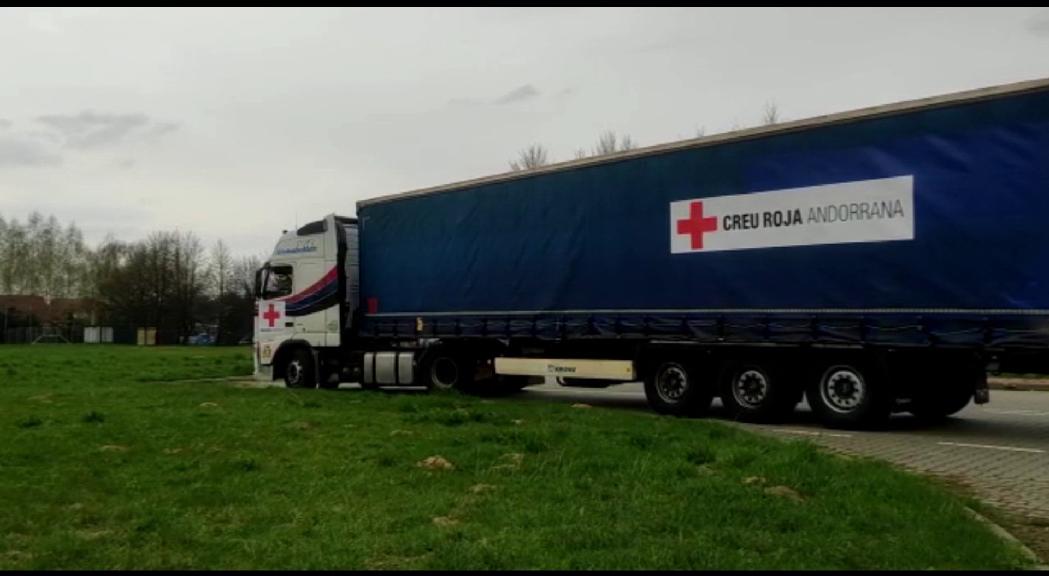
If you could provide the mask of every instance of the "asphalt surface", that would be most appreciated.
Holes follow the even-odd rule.
[[[825,429],[818,424],[804,402],[789,421],[773,425],[731,423],[757,432],[781,438],[812,441],[842,453],[876,457],[915,471],[940,476],[970,487],[975,495],[994,505],[1030,518],[1049,519],[1049,392],[1033,391],[991,390],[991,402],[983,405],[972,404],[945,422],[933,425],[921,424],[907,414],[894,415],[885,429],[877,431],[846,431]],[[520,398],[577,403],[633,410],[649,410],[640,383],[630,383],[599,389],[566,388],[550,383],[525,389]],[[728,421],[716,400],[710,418]]]

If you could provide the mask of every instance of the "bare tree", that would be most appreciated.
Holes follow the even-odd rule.
[[[705,126],[701,126],[695,129],[695,138],[701,138],[705,136],[706,135],[706,131]]]
[[[41,232],[44,220],[41,214],[34,211],[30,215],[19,239],[21,246],[15,246],[15,262],[17,267],[14,275],[20,286],[20,292],[24,294],[40,294],[42,282],[41,277],[44,270],[36,261],[40,256]]]
[[[220,238],[212,248],[208,274],[217,310],[215,314],[216,326],[216,340],[220,342],[225,341],[226,318],[230,307],[229,296],[232,289],[233,277],[233,259],[229,249]]]
[[[765,104],[762,123],[767,126],[777,124],[781,119],[777,106],[773,101]]]
[[[87,289],[88,257],[89,249],[85,246],[81,232],[74,223],[70,223],[66,228],[60,242],[57,274],[59,279],[58,294],[63,297],[82,297],[86,295]]]
[[[575,153],[575,157],[577,160],[586,158],[590,155],[589,154],[585,149],[581,148],[578,148]]]
[[[600,156],[635,149],[637,145],[628,134],[620,140],[614,131],[610,130],[601,134],[596,145],[593,150],[593,155]]]
[[[53,215],[45,218],[39,212],[32,212],[24,225],[16,219],[5,221],[0,217],[0,293],[38,295],[48,298],[82,296],[87,287],[85,275],[89,249],[85,247],[80,230],[72,222],[64,229]]]
[[[548,154],[546,148],[540,144],[534,144],[519,152],[519,159],[516,161],[511,161],[510,166],[513,171],[531,170],[548,164]]]
[[[220,298],[229,292],[231,288],[233,269],[233,258],[227,245],[221,239],[216,242],[211,251],[209,277],[211,281],[211,293],[217,297]]]
[[[614,131],[606,131],[599,137],[598,141],[593,150],[593,154],[596,156],[606,155],[614,153],[617,151],[617,136]]]
[[[253,299],[254,293],[255,272],[262,266],[262,258],[255,256],[249,257],[242,257],[236,260],[233,266],[232,277],[231,290],[249,299]]]
[[[175,315],[177,319],[177,331],[179,342],[183,342],[193,331],[196,318],[195,309],[204,293],[206,276],[203,259],[203,248],[198,238],[191,232],[180,233],[176,231],[174,245]]]
[[[0,293],[9,293],[12,291],[13,279],[10,274],[11,260],[12,256],[8,239],[15,222],[9,226],[0,215]]]
[[[19,293],[23,290],[24,280],[24,272],[28,266],[27,261],[30,257],[26,231],[17,219],[12,219],[8,223],[3,244],[3,252],[0,256],[0,288],[4,292],[10,294]]]

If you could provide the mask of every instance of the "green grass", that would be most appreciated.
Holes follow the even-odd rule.
[[[0,347],[0,569],[250,569],[397,568],[420,569],[886,569],[1021,568],[1023,557],[963,513],[964,502],[924,480],[873,462],[827,456],[808,444],[760,438],[724,424],[521,399],[481,400],[458,395],[242,388],[219,382],[170,383],[177,379],[204,379],[251,373],[250,354],[244,349],[167,349],[40,345]],[[416,464],[438,454],[455,465],[453,470],[429,471]]]

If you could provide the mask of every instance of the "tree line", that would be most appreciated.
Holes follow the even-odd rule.
[[[93,249],[86,245],[81,232],[73,222],[63,227],[55,217],[34,212],[24,222],[0,216],[0,294],[41,296],[47,299],[64,298],[83,298],[96,303],[96,322],[103,325],[154,327],[166,343],[177,343],[198,332],[201,325],[210,326],[218,343],[233,343],[250,336],[254,313],[253,294],[254,272],[261,264],[258,257],[235,258],[222,240],[207,249],[192,232],[168,231],[155,232],[139,242],[125,242],[109,236]]]

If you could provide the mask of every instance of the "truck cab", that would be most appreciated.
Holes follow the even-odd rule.
[[[284,378],[289,385],[307,385],[323,372],[318,356],[318,350],[339,348],[345,338],[349,337],[356,326],[357,301],[359,274],[357,242],[358,238],[357,220],[330,214],[322,219],[308,223],[293,231],[284,231],[270,256],[255,276],[254,358],[256,377]]]

